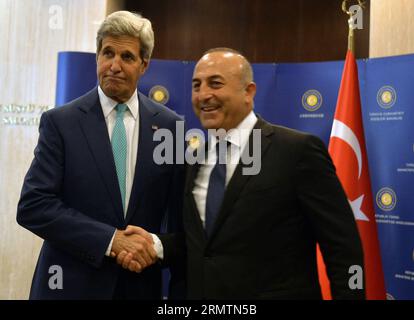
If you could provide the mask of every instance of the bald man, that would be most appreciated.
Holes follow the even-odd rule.
[[[364,299],[364,289],[351,289],[348,284],[350,277],[349,268],[354,265],[364,266],[362,248],[354,217],[325,146],[319,139],[313,136],[266,122],[253,112],[253,101],[256,91],[251,64],[237,51],[227,48],[215,48],[206,52],[195,66],[192,82],[192,102],[194,111],[204,128],[218,130],[209,142],[206,163],[188,166],[185,189],[183,217],[187,249],[187,294],[190,299],[321,299],[321,292],[318,280],[316,256],[316,243],[320,244],[330,279],[333,298],[342,299]],[[249,149],[255,160],[260,162],[259,169],[252,173],[246,170]]]
[[[193,110],[204,128],[208,129],[210,137],[206,151],[206,161],[187,166],[184,196],[183,220],[187,253],[187,296],[191,299],[322,299],[318,277],[315,245],[319,243],[325,261],[334,299],[365,299],[365,288],[352,289],[349,284],[353,273],[349,272],[356,266],[363,268],[363,255],[361,243],[352,211],[337,176],[331,159],[322,141],[311,135],[268,123],[253,112],[253,102],[256,91],[251,65],[243,55],[230,48],[215,48],[206,52],[195,66],[192,82],[192,98]],[[128,266],[128,258],[123,267]]]

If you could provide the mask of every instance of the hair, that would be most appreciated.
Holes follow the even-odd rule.
[[[209,53],[220,52],[227,52],[232,53],[241,57],[242,59],[242,73],[243,79],[246,83],[247,84],[251,82],[253,82],[253,70],[251,65],[247,58],[240,52],[234,49],[225,47],[218,47],[207,50],[203,54],[203,56],[209,54]]]
[[[102,47],[102,42],[105,37],[110,36],[129,36],[137,38],[140,44],[140,55],[141,59],[150,60],[154,46],[154,35],[151,23],[148,19],[144,18],[139,14],[127,11],[117,11],[107,16],[100,26],[96,38],[97,53],[98,55]]]

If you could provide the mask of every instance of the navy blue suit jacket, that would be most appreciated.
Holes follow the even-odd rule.
[[[130,224],[139,226],[152,233],[159,233],[163,223],[168,222],[170,230],[180,230],[183,174],[183,165],[156,165],[153,160],[153,151],[159,142],[153,141],[154,127],[166,128],[175,133],[177,120],[181,120],[174,112],[139,93],[139,140],[135,176],[125,219],[110,141],[96,87],[88,93],[64,106],[48,111],[42,115],[39,130],[39,141],[34,153],[34,159],[25,178],[18,207],[17,222],[45,240],[40,253],[33,279],[30,298],[35,299],[111,299],[119,276],[126,277],[128,299],[157,299],[161,297],[161,266],[157,263],[138,274],[124,270],[111,258],[104,256],[116,228],[123,229]],[[51,289],[49,283],[54,265],[61,266],[63,275],[63,289]],[[170,255],[169,249],[175,247],[174,236],[160,236],[164,247],[166,264]]]

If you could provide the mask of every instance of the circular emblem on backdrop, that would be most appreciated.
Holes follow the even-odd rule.
[[[386,187],[384,187],[379,190],[376,195],[376,202],[378,206],[378,207],[384,211],[391,211],[395,207],[397,199],[395,192],[390,188]]]
[[[317,110],[321,107],[322,103],[322,95],[316,90],[308,90],[303,94],[302,99],[302,106],[307,110],[312,112]]]
[[[156,102],[163,104],[165,104],[168,102],[169,98],[169,93],[167,89],[163,86],[159,85],[156,85],[151,88],[149,92],[149,98],[155,101]]]
[[[377,94],[377,101],[380,107],[385,109],[389,109],[390,108],[395,104],[397,96],[396,97],[396,92],[394,88],[390,86],[384,86],[379,89],[379,90]]]

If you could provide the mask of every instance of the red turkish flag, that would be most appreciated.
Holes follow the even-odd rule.
[[[370,181],[362,119],[357,64],[353,54],[349,49],[346,58],[338,97],[329,146],[329,152],[336,167],[337,173],[350,203],[356,220],[363,247],[365,268],[364,275],[366,295],[366,299],[386,299],[386,293],[378,237]],[[323,296],[326,300],[330,298],[329,285],[322,260],[318,251],[318,267]]]

